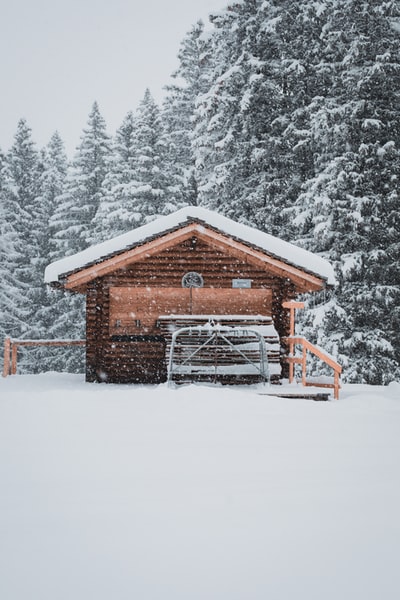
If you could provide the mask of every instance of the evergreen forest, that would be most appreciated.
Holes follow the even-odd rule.
[[[0,153],[0,345],[6,336],[27,339],[75,339],[84,337],[84,299],[77,295],[67,295],[44,286],[43,276],[46,265],[190,204],[202,206],[294,243],[327,258],[335,267],[338,285],[331,293],[306,301],[306,310],[299,314],[301,334],[331,353],[343,366],[343,381],[383,385],[400,377],[400,6],[398,0],[238,0],[210,17],[210,23],[196,22],[181,42],[178,55],[179,66],[160,106],[146,89],[141,104],[126,115],[117,131],[111,136],[97,102],[93,104],[73,158],[68,160],[61,137],[56,131],[45,148],[37,148],[27,121],[19,120],[11,149]],[[19,369],[22,373],[49,370],[83,371],[83,358],[80,349],[56,350],[33,348],[21,354]]]

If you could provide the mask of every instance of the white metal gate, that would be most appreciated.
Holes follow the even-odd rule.
[[[171,344],[168,369],[168,382],[207,381],[217,382],[222,381],[252,380],[262,382],[269,381],[268,361],[265,341],[262,335],[257,331],[247,328],[216,325],[211,322],[205,325],[183,327],[174,332]]]

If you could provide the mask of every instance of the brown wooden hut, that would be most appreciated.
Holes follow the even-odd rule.
[[[86,295],[86,380],[119,383],[124,382],[164,382],[167,376],[168,352],[172,333],[179,327],[204,323],[212,319],[222,324],[255,328],[269,326],[265,334],[273,346],[274,331],[278,342],[277,352],[271,351],[272,362],[279,363],[279,339],[289,335],[289,311],[282,305],[300,294],[319,291],[334,284],[333,270],[327,261],[293,245],[204,209],[188,207],[123,235],[52,264],[47,268],[45,279],[50,285]]]

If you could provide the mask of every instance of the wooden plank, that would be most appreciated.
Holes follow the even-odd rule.
[[[329,401],[330,393],[317,392],[309,393],[305,391],[292,391],[294,392],[286,391],[279,392],[279,386],[276,386],[276,390],[270,391],[262,391],[258,392],[258,395],[278,397],[278,398],[297,399],[307,399],[317,401]]]
[[[335,370],[334,377],[334,397],[337,401],[339,398],[339,391],[340,387],[339,382],[339,374],[338,370]]]
[[[66,346],[85,346],[86,342],[85,340],[18,340],[14,342],[16,346],[26,347],[41,346],[59,346],[57,347]]]
[[[155,288],[133,287],[110,287],[110,294],[109,325],[110,335],[123,333],[127,334],[131,333],[138,334],[145,332],[149,332],[155,329],[157,320],[159,315],[166,312],[177,313],[185,313],[189,312],[189,290],[180,288]]]
[[[314,387],[329,388],[334,389],[335,385],[334,382],[330,383],[325,382],[321,383],[314,381],[307,381],[307,379],[304,385],[307,387]]]
[[[302,383],[304,387],[306,384],[306,368],[307,352],[306,347],[307,346],[303,345],[302,354]]]
[[[304,309],[306,303],[297,301],[289,300],[291,301],[286,301],[282,302],[282,306],[283,308],[292,309]]]
[[[196,288],[192,290],[193,296],[193,314],[198,314],[253,315],[257,314],[264,315],[271,315],[272,309],[272,289],[244,289],[238,288],[234,289],[224,288]]]
[[[11,375],[15,375],[17,371],[17,349],[18,345],[15,341],[13,344],[12,342],[11,353]]]
[[[186,288],[126,287],[110,287],[110,334],[138,334],[155,330],[159,315],[173,314],[240,315],[270,314],[272,309],[272,291],[268,289],[197,288],[190,290]]]
[[[339,374],[342,372],[342,367],[330,356],[321,349],[317,347],[307,340],[303,338],[304,340],[304,346],[316,356],[328,365],[336,372]]]
[[[285,358],[285,362],[289,363],[290,364],[303,364],[303,359],[302,357],[288,356],[286,357]],[[291,384],[291,381],[290,382]]]
[[[6,337],[4,343],[4,352],[3,373],[3,377],[7,377],[10,373],[10,368],[11,364],[10,361],[11,343],[11,339],[8,337]]]

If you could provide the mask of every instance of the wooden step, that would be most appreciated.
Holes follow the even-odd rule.
[[[258,395],[269,396],[292,399],[307,399],[317,401],[327,401],[331,399],[331,394],[327,392],[325,393],[318,390],[314,391],[304,390],[279,390],[279,385],[271,387],[277,388],[276,390],[271,388],[268,389],[268,391],[262,391],[258,392]]]

